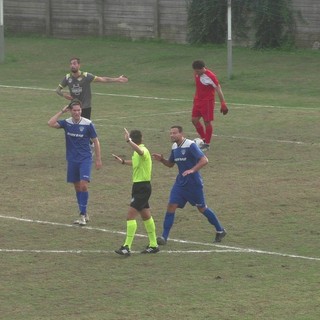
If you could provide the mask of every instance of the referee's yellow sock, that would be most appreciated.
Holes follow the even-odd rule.
[[[126,237],[124,245],[125,247],[126,245],[131,249],[132,244],[137,228],[137,224],[136,220],[127,220],[127,228]]]
[[[156,232],[155,224],[153,219],[152,217],[149,219],[144,221],[144,225],[148,235],[149,241],[149,246],[152,247],[157,247]]]

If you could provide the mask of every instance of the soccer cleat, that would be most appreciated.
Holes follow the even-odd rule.
[[[78,225],[83,226],[87,224],[88,221],[89,223],[89,216],[87,215],[81,215],[81,213],[78,220],[77,218],[74,222],[74,224],[80,224]]]
[[[206,143],[203,143],[200,147],[201,150],[204,151],[208,151],[210,149],[210,145]]]
[[[227,233],[225,229],[221,232],[217,232],[215,238],[214,242],[221,242],[221,240],[225,237]]]
[[[161,235],[161,237],[157,237],[157,244],[160,245],[166,245],[167,241],[168,240],[164,239]]]
[[[159,247],[158,246],[156,247],[147,246],[146,249],[145,249],[142,251],[140,252],[143,254],[147,254],[156,253],[160,251]]]
[[[126,245],[127,246],[122,246],[117,250],[115,250],[115,253],[120,254],[118,255],[129,256],[131,255],[131,253],[128,246]]]
[[[85,215],[81,215],[79,221],[79,226],[85,226],[87,222],[86,223],[86,219]]]

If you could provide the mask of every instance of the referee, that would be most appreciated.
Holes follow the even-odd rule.
[[[142,143],[142,133],[138,130],[133,130],[129,133],[125,128],[125,140],[134,151],[131,160],[125,160],[116,155],[113,155],[117,161],[123,165],[130,165],[133,169],[132,180],[133,178],[132,193],[132,197],[127,216],[127,223],[126,238],[124,244],[119,249],[114,251],[119,255],[130,256],[132,243],[137,229],[137,224],[136,217],[140,214],[149,238],[149,245],[140,253],[147,254],[160,252],[157,244],[156,235],[155,224],[151,214],[149,203],[149,199],[151,195],[151,189],[152,159],[149,150]]]

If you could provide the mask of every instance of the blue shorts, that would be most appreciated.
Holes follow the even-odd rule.
[[[90,181],[91,177],[91,173],[92,161],[90,160],[88,161],[78,162],[74,162],[68,161],[67,170],[67,182],[69,183],[73,183],[78,182],[83,180],[86,181]]]
[[[205,198],[203,190],[203,188],[201,185],[197,186],[198,185],[186,186],[179,186],[179,185],[175,183],[172,188],[170,193],[169,202],[171,204],[177,204],[179,208],[184,208],[185,205],[188,201],[192,206],[196,206],[202,208],[206,206],[205,202]]]

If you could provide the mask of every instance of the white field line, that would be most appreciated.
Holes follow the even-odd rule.
[[[273,142],[287,144],[294,144],[304,146],[320,146],[320,143],[313,143],[298,141],[283,140],[263,139],[253,137],[235,136],[215,135],[213,136],[219,137],[223,137],[229,139],[236,139],[257,141],[266,142]],[[96,91],[95,95],[108,96],[123,97],[141,99],[163,100],[170,101],[182,101],[191,102],[191,99],[186,99],[155,97],[148,96],[132,95],[104,93],[97,93]],[[230,105],[237,106],[241,108],[245,106],[245,107],[266,108],[272,108],[298,110],[303,109],[301,108],[295,108],[283,106],[264,105],[252,104],[230,103]],[[36,87],[12,86],[4,85],[0,85],[0,88],[19,89],[24,90],[28,90],[49,91],[54,92],[55,90],[51,89]],[[165,113],[160,113],[148,114],[148,116],[155,116],[168,115],[190,113],[190,110],[186,111],[180,111]],[[134,116],[130,115],[129,117],[126,116],[118,117],[118,119],[125,119],[129,118],[142,117],[139,115]],[[94,122],[105,121],[109,121],[110,119],[104,118],[99,119],[95,119]],[[319,110],[315,108],[303,108],[304,111],[305,109],[317,111]],[[145,130],[154,130],[154,128],[151,129],[145,128]],[[98,125],[102,127],[104,125]],[[114,121],[114,118],[111,120]]]
[[[221,135],[213,134],[214,137],[219,137],[227,139],[233,139],[255,141],[269,143],[273,143],[288,144],[304,146],[311,146],[315,147],[320,146],[320,143],[315,143],[299,141],[281,140],[256,138],[256,137],[234,136]],[[181,112],[160,113],[156,114],[148,114],[151,116],[156,116],[177,114],[184,113],[189,113],[189,111],[185,111]],[[102,127],[106,126],[102,124],[97,124],[97,122],[102,121],[110,121],[114,122],[114,118],[111,119],[113,120],[107,119],[95,119],[94,121],[96,126]],[[142,117],[140,116],[130,116],[128,117],[120,117],[117,119],[131,119],[135,117]],[[123,128],[123,126],[111,124],[106,125],[110,127]],[[144,127],[145,132],[146,131],[158,131],[157,129]],[[186,131],[184,132],[189,135],[194,134],[194,132],[190,132]]]
[[[93,254],[97,253],[98,254],[114,254],[115,252],[111,250],[112,251],[104,250],[51,250],[29,249],[1,249],[0,247],[0,252],[7,253],[38,253],[69,254],[87,254],[85,253]],[[161,250],[160,253],[167,253],[171,254],[178,253],[176,254],[191,253],[218,253],[237,252],[241,252],[240,250],[222,249],[214,249],[212,250]],[[132,254],[140,253],[140,251],[131,251]]]
[[[153,100],[174,101],[189,102],[193,100],[191,99],[172,98],[158,97],[147,96],[137,95],[116,94],[108,93],[103,93],[93,92],[93,95],[107,96],[122,97],[126,98],[145,99]],[[286,106],[264,105],[252,104],[234,103],[230,102],[230,106],[231,105],[242,107],[248,107],[269,108],[290,109],[309,110],[313,110],[318,111],[319,109],[315,107],[303,108],[297,108]],[[46,91],[55,92],[55,89],[51,89],[38,87],[13,86],[5,85],[1,85],[0,83],[0,88],[16,89],[27,90]]]
[[[202,246],[211,247],[215,247],[218,249],[194,250],[161,250],[161,252],[172,254],[177,253],[179,254],[184,253],[201,253],[224,252],[245,253],[262,254],[276,256],[287,257],[291,258],[309,260],[320,261],[320,258],[316,257],[312,257],[289,254],[255,249],[235,247],[212,243],[205,243],[193,241],[174,239],[169,239],[169,241],[185,244],[192,244]],[[47,221],[37,220],[0,215],[0,218],[32,223],[49,225],[67,227],[77,228],[83,230],[91,230],[115,234],[125,235],[125,232],[110,230],[102,228],[98,228],[86,226],[81,227],[71,224],[67,224]],[[0,247],[0,252],[9,252],[50,253],[71,253],[75,254],[80,253],[113,253],[113,251],[93,250],[53,250],[9,249],[1,249]],[[140,234],[136,234],[137,237],[141,237],[145,238],[148,236]],[[133,251],[134,254],[138,252]]]

